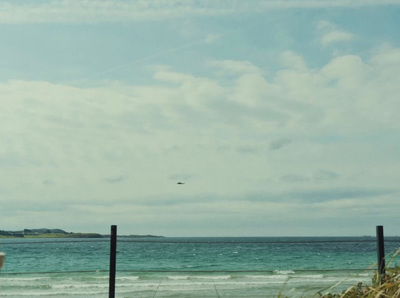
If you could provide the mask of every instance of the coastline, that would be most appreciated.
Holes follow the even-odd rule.
[[[41,229],[26,229],[19,231],[6,231],[0,230],[0,239],[7,239],[36,238],[108,238],[111,236],[97,233],[70,232],[59,229],[51,229],[43,228]],[[118,235],[118,237],[131,238],[164,238],[163,236],[149,235]]]

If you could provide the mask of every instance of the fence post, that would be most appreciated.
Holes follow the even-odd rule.
[[[383,226],[376,226],[377,249],[378,265],[378,272],[379,276],[383,276],[385,273],[385,258],[384,241]]]
[[[115,298],[115,286],[116,266],[116,255],[117,235],[117,228],[116,224],[111,226],[110,247],[110,260],[109,281],[109,298]]]

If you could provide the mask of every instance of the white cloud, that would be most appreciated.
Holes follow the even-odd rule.
[[[354,39],[354,35],[348,32],[341,30],[337,29],[337,26],[327,21],[321,21],[317,24],[317,28],[321,33],[321,39],[320,41],[323,46],[328,46],[333,44],[340,43],[350,42]]]
[[[304,59],[299,55],[291,51],[284,51],[280,56],[280,60],[283,66],[290,69],[302,70],[306,70],[307,68]]]
[[[353,40],[354,38],[354,36],[353,35],[349,33],[344,31],[334,30],[323,35],[321,39],[321,42],[323,46],[327,46],[335,43],[348,42]]]
[[[309,69],[297,53],[283,53],[286,68],[268,77],[263,76],[263,68],[245,61],[215,61],[212,70],[223,68],[227,73],[216,76],[203,77],[175,71],[166,67],[155,68],[153,85],[104,84],[100,87],[83,88],[32,81],[12,81],[0,84],[1,145],[0,150],[0,204],[11,201],[26,220],[49,214],[46,208],[51,208],[66,227],[77,225],[76,220],[60,214],[61,210],[93,211],[86,218],[98,224],[97,212],[102,212],[102,220],[119,220],[128,226],[131,217],[150,225],[156,213],[167,225],[174,220],[166,215],[185,210],[183,218],[195,216],[199,223],[214,220],[210,212],[224,214],[228,205],[231,211],[224,219],[234,217],[237,212],[248,218],[283,212],[289,217],[301,212],[308,216],[318,217],[327,207],[318,203],[326,199],[333,215],[341,214],[343,206],[356,206],[357,199],[378,197],[389,203],[396,194],[390,193],[397,188],[396,174],[400,171],[398,164],[398,140],[388,133],[400,129],[398,118],[400,113],[399,88],[396,73],[400,73],[400,49],[384,47],[367,60],[355,55],[338,56],[319,69]],[[172,177],[191,177],[184,187],[178,187]],[[366,184],[372,189],[368,192],[360,192]],[[292,183],[293,192],[287,193],[288,183]],[[35,212],[29,213],[29,206],[35,206]],[[311,212],[307,199],[314,205]]]
[[[262,73],[262,70],[258,67],[254,65],[249,61],[243,61],[227,60],[223,60],[221,61],[212,61],[211,60],[210,65],[218,67],[224,70],[229,74],[235,75],[239,74],[252,73],[258,74]]]
[[[369,80],[371,75],[372,75],[373,67],[362,61],[360,57],[356,55],[345,55],[336,58],[326,65],[325,65],[321,71],[326,77],[329,80],[336,83],[345,88],[354,88],[354,86],[362,86],[363,83]]]

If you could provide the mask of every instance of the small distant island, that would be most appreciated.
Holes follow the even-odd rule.
[[[111,235],[104,235],[96,233],[83,233],[67,232],[61,229],[54,229],[43,228],[39,229],[26,229],[18,231],[8,231],[0,230],[0,238],[109,238]],[[145,235],[118,235],[118,237],[142,238],[146,238],[150,237],[155,238],[163,238],[163,236]]]

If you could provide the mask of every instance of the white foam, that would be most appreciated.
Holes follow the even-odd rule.
[[[355,274],[350,274],[353,276],[368,277],[372,276],[372,274],[370,273],[357,273]]]
[[[277,274],[285,274],[283,275],[291,274],[295,274],[295,271],[291,270],[274,270],[273,272]]]
[[[139,276],[124,276],[122,277],[117,277],[116,280],[119,281],[135,281],[139,279]]]
[[[190,277],[186,275],[182,276],[168,276],[168,279],[175,280],[186,280]]]
[[[97,288],[107,288],[110,286],[106,284],[55,284],[57,285],[52,285],[52,288],[55,289],[80,289]]]
[[[218,280],[222,280],[231,279],[231,275],[222,275],[218,276],[210,275],[203,275],[201,276],[190,276],[190,279],[203,279]]]
[[[257,280],[256,283],[279,283],[284,282],[290,277],[287,275],[263,275],[249,275],[245,277],[249,279],[243,282],[248,283],[254,283],[254,280]]]
[[[301,275],[293,276],[293,278],[302,279],[308,279],[306,280],[313,279],[322,279],[325,277],[321,274],[317,274],[315,275]]]
[[[133,288],[131,289],[138,288],[152,288],[156,287],[161,283],[159,282],[137,282],[139,283],[131,284],[122,284],[118,283],[116,284],[116,288]]]
[[[62,296],[77,295],[92,295],[90,296],[99,295],[104,295],[108,293],[108,289],[107,291],[97,291],[75,292],[55,291],[57,292],[52,291],[40,292],[20,292],[16,295],[15,293],[1,293],[1,296],[21,297],[21,296],[32,297],[53,296],[60,297],[58,296],[64,295]]]
[[[288,278],[288,276],[286,275],[247,275],[244,277],[251,279],[255,279],[272,280],[279,280]]]
[[[44,280],[48,280],[51,278],[47,277],[25,277],[27,278],[19,277],[14,277],[6,278],[2,277],[1,280],[2,281],[31,281]]]
[[[117,276],[117,284],[116,282],[117,293],[134,293],[154,291],[157,287],[161,286],[167,291],[179,291],[183,289],[196,291],[216,286],[222,289],[231,290],[249,290],[254,291],[277,288],[279,290],[286,281],[288,281],[287,287],[303,288],[308,287],[323,287],[333,285],[342,280],[341,287],[344,284],[353,284],[362,279],[370,278],[371,274],[362,272],[343,275],[326,273],[322,274],[309,272],[296,273],[292,270],[275,270],[273,273],[269,272],[255,272],[247,274],[238,273],[228,274],[228,272],[218,274],[208,273],[204,274],[180,273],[176,273],[151,275],[131,275],[129,274]],[[51,278],[42,276],[34,277],[0,278],[1,285],[20,284],[16,289],[7,288],[7,293],[1,293],[1,297],[5,296],[20,297],[36,297],[47,296],[64,297],[74,295],[79,295],[79,297],[102,297],[107,293],[108,287],[108,276],[104,275],[100,276],[91,276],[89,278],[85,275],[83,279],[78,276],[73,276],[67,279],[62,277]],[[21,284],[27,284],[25,288],[21,288]],[[51,288],[45,290],[44,285]],[[28,288],[34,286],[32,289]]]

